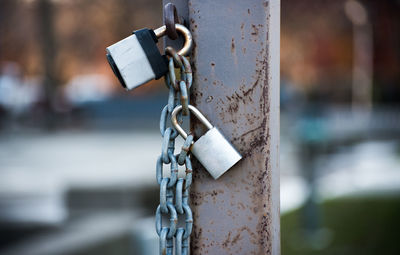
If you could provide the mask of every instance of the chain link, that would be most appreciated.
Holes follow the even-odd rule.
[[[161,155],[158,157],[156,167],[156,177],[157,181],[160,186],[160,203],[156,211],[156,231],[159,236],[160,248],[160,255],[189,255],[189,239],[192,231],[193,223],[193,218],[191,209],[189,205],[189,191],[192,181],[192,171],[191,156],[189,152],[190,147],[193,141],[193,136],[189,134],[185,141],[179,154],[174,155],[175,145],[175,140],[178,135],[177,129],[171,127],[167,127],[167,120],[171,118],[171,113],[175,107],[181,104],[183,109],[178,117],[178,121],[182,122],[182,115],[188,115],[189,95],[189,90],[192,84],[192,73],[189,61],[184,57],[180,55],[171,47],[167,47],[165,51],[169,57],[169,71],[165,78],[165,83],[169,90],[168,99],[168,104],[162,109],[160,120],[160,132],[163,138],[162,142]],[[184,178],[178,178],[178,165],[185,165],[186,170]],[[170,177],[164,177],[163,164],[170,164]],[[180,214],[185,220],[185,227],[178,227],[178,217]],[[169,215],[170,226],[163,226],[163,215]],[[180,74],[180,80],[177,80],[175,73],[175,67],[179,68]]]
[[[193,141],[193,135],[190,134],[185,141],[181,149],[181,152],[178,157],[178,163],[179,165],[183,165],[185,162],[190,149],[190,147]]]

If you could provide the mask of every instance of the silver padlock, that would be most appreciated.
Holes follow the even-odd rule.
[[[107,54],[106,53],[107,59],[113,71],[123,86],[128,90],[133,89],[153,79],[158,79],[164,76],[168,71],[168,65],[166,57],[161,55],[156,44],[159,38],[166,34],[166,27],[165,25],[155,30],[148,29],[146,28],[135,31],[132,35],[106,48]],[[177,53],[181,55],[186,55],[189,51],[192,45],[192,39],[190,31],[184,26],[179,24],[175,24],[176,30],[180,32],[185,38],[185,42],[181,50]]]
[[[226,139],[217,128],[212,125],[196,107],[189,105],[189,109],[209,130],[196,141],[192,143],[190,150],[192,153],[212,176],[215,180],[223,174],[239,161],[242,157],[237,151]],[[187,134],[178,123],[177,115],[182,108],[182,105],[178,105],[172,112],[171,120],[173,125],[181,136],[185,139],[187,138]]]

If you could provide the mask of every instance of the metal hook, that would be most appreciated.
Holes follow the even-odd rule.
[[[166,34],[170,39],[175,40],[178,38],[178,34],[175,27],[175,24],[177,24],[181,23],[179,19],[175,5],[171,3],[167,3],[164,7],[163,12],[164,19],[164,23],[166,26]]]

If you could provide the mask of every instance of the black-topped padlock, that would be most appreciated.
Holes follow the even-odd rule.
[[[145,29],[137,30],[130,36],[106,48],[108,61],[114,73],[125,88],[129,90],[133,89],[153,79],[158,79],[165,75],[168,71],[168,65],[166,57],[160,54],[156,44],[157,44],[159,38],[165,35],[166,27],[163,26],[155,30]],[[190,49],[192,42],[191,34],[187,28],[180,24],[176,24],[176,29],[184,35],[185,39],[185,44],[178,54],[185,55]]]

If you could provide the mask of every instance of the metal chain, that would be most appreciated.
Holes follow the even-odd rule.
[[[189,198],[189,191],[192,181],[192,170],[191,157],[189,150],[193,140],[193,136],[189,134],[185,141],[179,154],[174,155],[175,145],[175,140],[178,135],[177,129],[171,127],[167,127],[167,120],[171,118],[171,113],[176,106],[181,105],[183,109],[181,115],[189,115],[188,107],[189,103],[189,90],[192,84],[192,73],[189,61],[184,57],[180,55],[171,47],[167,47],[165,51],[170,56],[169,63],[169,71],[165,78],[165,82],[169,90],[168,103],[162,110],[160,120],[160,131],[163,138],[161,152],[156,165],[156,177],[157,181],[160,186],[160,203],[156,211],[156,231],[159,236],[160,251],[160,255],[189,255],[189,238],[192,232],[193,220],[192,212],[188,202]],[[186,171],[185,178],[178,178],[178,165],[185,165]],[[170,176],[164,178],[163,167],[164,164],[170,164]],[[185,216],[185,225],[182,227],[178,227],[178,216]],[[162,219],[163,215],[169,215],[169,226],[163,226]],[[180,69],[180,80],[177,80],[175,73],[175,65]],[[179,116],[178,120],[182,122],[182,116]]]

